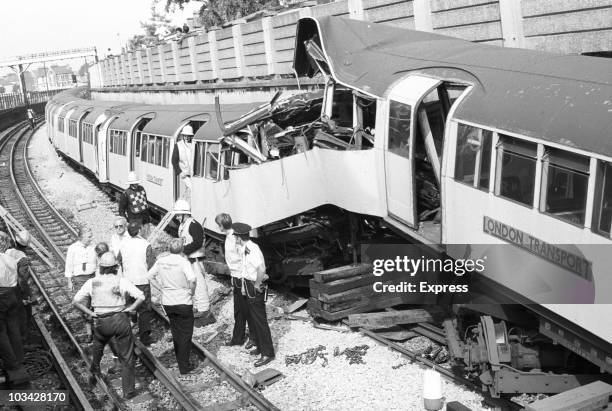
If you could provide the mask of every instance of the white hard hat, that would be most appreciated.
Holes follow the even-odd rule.
[[[188,135],[193,136],[194,134],[192,127],[189,125],[185,125],[187,126],[184,126],[181,132],[182,135]]]
[[[129,172],[127,182],[127,184],[136,184],[140,183],[140,181],[137,177],[136,173],[134,172]]]
[[[105,252],[101,257],[99,263],[100,267],[113,267],[117,265],[117,262],[114,253],[110,252]]]
[[[173,211],[176,213],[189,214],[191,214],[190,205],[187,201],[183,199],[180,199],[175,202]]]
[[[29,232],[25,230],[22,230],[15,235],[15,241],[19,244],[23,246],[29,246],[31,238]]]

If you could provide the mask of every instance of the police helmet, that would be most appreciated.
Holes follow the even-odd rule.
[[[15,241],[19,244],[23,246],[29,246],[31,240],[31,236],[27,230],[23,230],[19,232],[18,232],[15,237]]]
[[[175,202],[173,210],[176,214],[191,214],[190,205],[187,201],[183,199],[180,199]]]

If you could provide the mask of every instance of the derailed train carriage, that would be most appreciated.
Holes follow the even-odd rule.
[[[59,97],[48,105],[49,134],[57,149],[77,161],[76,153],[85,152],[84,138],[91,128],[97,161],[87,166],[84,154],[78,161],[104,182],[119,188],[128,170],[139,170],[152,204],[165,211],[178,196],[176,179],[166,162],[181,126],[191,123],[197,128],[193,211],[210,233],[215,233],[214,215],[223,211],[256,227],[263,240],[276,237],[277,244],[309,233],[309,218],[329,227],[327,243],[339,242],[348,214],[373,231],[389,228],[403,237],[458,258],[489,256],[495,261],[484,274],[498,289],[535,315],[535,330],[546,337],[546,345],[527,332],[516,340],[500,325],[487,320],[479,324],[494,340],[457,341],[450,350],[458,361],[465,357],[469,367],[495,394],[514,391],[557,392],[576,384],[578,379],[523,370],[559,368],[565,360],[556,356],[550,342],[558,342],[610,374],[612,370],[612,330],[599,316],[602,306],[612,290],[610,240],[612,220],[612,143],[610,139],[611,79],[612,65],[604,60],[479,45],[447,37],[338,18],[306,18],[299,21],[294,66],[299,75],[321,76],[325,86],[322,96],[295,97],[284,101],[276,99],[233,121],[224,121],[249,108],[130,106]],[[156,116],[172,119],[163,122],[165,130],[146,128]],[[484,358],[473,354],[481,349],[502,354]],[[495,310],[496,318],[513,319],[505,309]],[[585,262],[586,269],[567,263],[568,257]],[[120,151],[111,167],[110,145]],[[453,324],[447,324],[447,336],[457,332]],[[77,115],[79,106],[93,114]],[[565,255],[565,263],[555,260],[554,255]],[[560,302],[587,303],[582,305],[551,304]],[[482,304],[480,311],[495,309]]]

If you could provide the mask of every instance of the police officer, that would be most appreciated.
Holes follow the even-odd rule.
[[[210,311],[210,303],[203,265],[202,261],[205,257],[204,240],[204,233],[202,225],[192,217],[189,203],[185,200],[179,198],[176,202],[173,210],[180,223],[178,234],[183,240],[183,251],[189,260],[196,275],[197,281],[194,298],[196,325],[200,327],[207,325],[216,321],[213,315]]]
[[[172,239],[170,243],[170,253],[162,253],[149,271],[149,280],[156,280],[160,284],[162,305],[169,318],[175,353],[180,374],[191,374],[194,370],[189,364],[194,324],[193,297],[196,286],[196,276],[189,261],[181,253],[183,249],[182,239]]]
[[[134,172],[130,172],[128,175],[128,182],[129,186],[122,194],[119,201],[119,215],[127,219],[128,222],[139,222],[143,229],[143,236],[147,237],[150,227],[150,213],[149,206],[145,189],[140,185],[140,181]]]
[[[117,276],[118,265],[113,253],[107,252],[101,257],[100,266],[100,275],[87,281],[76,294],[73,301],[74,306],[90,317],[94,319],[94,340],[92,350],[93,356],[91,368],[92,374],[100,371],[100,363],[106,344],[110,343],[113,349],[120,359],[122,367],[122,386],[124,398],[129,399],[135,395],[135,382],[134,367],[135,363],[134,344],[128,313],[134,313],[144,300],[144,294],[128,280]],[[91,298],[92,311],[81,302],[88,297]],[[126,307],[126,295],[130,296],[135,300],[130,306]],[[92,385],[95,381],[95,376],[89,377]]]
[[[230,214],[223,213],[216,216],[215,221],[221,231],[226,235],[224,247],[225,260],[230,270],[231,280],[233,290],[234,326],[231,340],[225,344],[229,346],[240,345],[244,344],[246,327],[247,321],[249,324],[249,330],[250,338],[245,348],[250,350],[255,344],[255,334],[249,314],[246,297],[247,296],[242,294],[242,261],[240,253],[236,243],[236,238],[233,234],[232,221]]]
[[[65,275],[67,279],[68,287],[70,291],[78,290],[86,281],[94,277],[97,267],[97,259],[95,250],[92,244],[92,233],[90,229],[86,227],[81,227],[78,231],[78,240],[68,247],[65,264]],[[93,337],[91,325],[86,321],[87,342],[91,341]]]
[[[265,365],[274,360],[275,356],[273,343],[267,319],[265,300],[265,287],[263,283],[267,278],[264,258],[259,246],[250,240],[249,232],[251,231],[251,226],[243,223],[234,223],[232,226],[239,250],[242,263],[242,292],[246,297],[248,309],[255,334],[255,338],[256,348],[249,353],[252,355],[262,355],[253,366],[258,367]]]
[[[20,316],[20,312],[23,308],[22,302],[19,299],[19,293],[17,289],[18,282],[17,263],[12,257],[5,253],[10,244],[10,237],[4,232],[0,232],[0,356],[4,363],[4,367],[11,381],[15,382],[26,374],[22,364],[23,360],[23,345],[21,337],[19,320]]]
[[[149,345],[153,342],[151,336],[151,322],[153,315],[151,308],[151,295],[150,284],[148,278],[148,271],[154,263],[154,257],[150,243],[139,235],[140,223],[133,221],[128,224],[127,230],[130,237],[124,240],[121,245],[117,259],[122,268],[122,276],[128,280],[143,292],[145,297],[145,302],[139,307],[137,318],[138,318],[139,336],[140,341],[145,345]]]
[[[31,293],[29,284],[30,272],[30,261],[25,252],[30,243],[30,234],[25,230],[18,232],[15,236],[15,242],[14,247],[7,250],[5,254],[10,256],[17,262],[18,284],[18,300],[23,303],[23,308],[20,312],[20,327],[23,344],[27,341],[29,332],[29,320],[32,314],[31,299]]]

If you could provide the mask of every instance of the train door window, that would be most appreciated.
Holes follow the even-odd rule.
[[[498,154],[496,177],[495,193],[500,196],[528,206],[533,206],[535,179],[535,175],[537,152],[537,144],[528,142],[515,138],[500,134],[500,142],[497,147]]]
[[[140,157],[140,145],[141,141],[142,133],[139,129],[136,133],[134,149],[134,156],[136,157]]]
[[[142,134],[141,137],[141,161],[145,162],[148,161],[148,137],[150,137],[146,134]]]
[[[204,173],[204,142],[196,142],[194,146],[194,176],[199,177],[203,177]]]
[[[470,185],[479,189],[487,191],[489,187],[492,138],[492,132],[468,125],[459,124],[457,136],[457,145],[455,167],[455,180]]]
[[[333,95],[331,119],[334,120],[337,126],[352,128],[353,126],[353,95],[352,90],[335,85]]]
[[[603,163],[601,169],[602,180],[599,191],[600,195],[600,198],[598,202],[599,208],[595,214],[597,220],[594,225],[599,233],[604,234],[610,238],[612,222],[612,164],[608,163]]]
[[[412,110],[410,105],[391,100],[390,102],[389,115],[389,132],[388,151],[406,158],[410,158],[410,141],[411,119],[411,114]]]
[[[163,147],[162,141],[162,137],[157,136],[155,139],[155,157],[154,164],[160,166],[162,165]]]
[[[63,133],[64,131],[64,117],[60,117],[62,116],[58,117],[58,131]]]
[[[76,129],[76,120],[69,120],[69,128],[68,132],[69,136],[74,137],[76,138],[77,134]]]
[[[204,166],[205,174],[205,178],[214,180],[218,180],[219,171],[220,143],[206,143],[205,160]]]
[[[585,216],[590,159],[588,157],[552,148],[547,148],[546,153],[543,159],[541,211],[572,223],[583,226],[585,221]]]

